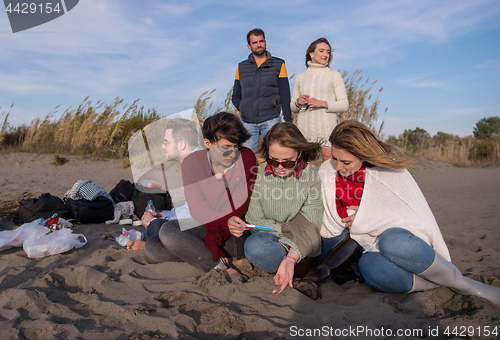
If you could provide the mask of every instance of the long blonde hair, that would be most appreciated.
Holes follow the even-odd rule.
[[[364,162],[366,166],[376,166],[394,169],[404,169],[411,165],[413,161],[409,159],[399,159],[398,155],[402,150],[382,141],[367,127],[362,123],[355,120],[346,120],[337,125],[332,132],[329,138],[331,145],[344,150],[355,156]]]

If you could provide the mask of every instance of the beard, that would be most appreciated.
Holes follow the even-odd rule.
[[[266,54],[266,52],[267,52],[265,48],[263,48],[259,50],[255,49],[256,50],[252,49],[252,53],[257,56],[261,56]]]

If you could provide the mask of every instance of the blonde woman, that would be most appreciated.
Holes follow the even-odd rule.
[[[323,240],[323,253],[331,249],[315,268],[310,270],[298,287],[300,291],[313,298],[317,298],[319,283],[344,270],[342,250],[337,244],[346,240],[347,234],[364,249],[358,263],[359,270],[368,284],[380,291],[401,293],[428,290],[442,285],[462,294],[480,296],[500,305],[500,288],[483,284],[463,276],[451,262],[450,254],[434,217],[425,198],[410,173],[405,169],[409,162],[397,160],[392,147],[379,139],[363,124],[354,120],[348,120],[337,125],[330,136],[332,159],[321,166],[320,176],[323,187],[323,201],[325,209],[321,233]]]
[[[332,49],[330,44],[326,38],[319,38],[310,44],[306,52],[306,64],[307,70],[296,77],[290,106],[293,113],[297,113],[297,126],[309,142],[316,142],[322,140],[327,141],[332,130],[337,123],[337,113],[347,111],[349,106],[346,91],[342,77],[337,71],[331,70],[329,66],[332,58]],[[330,156],[329,146],[325,145],[322,150],[322,161],[327,160]]]

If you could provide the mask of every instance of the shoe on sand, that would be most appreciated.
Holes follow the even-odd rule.
[[[228,282],[237,284],[238,283],[243,283],[248,281],[249,277],[239,272],[234,268],[229,268],[237,271],[234,273],[229,273],[228,270],[224,270],[223,273],[226,278]]]
[[[133,221],[132,224],[134,226],[141,226],[143,225],[142,221],[139,217],[134,214],[133,213],[131,217]]]

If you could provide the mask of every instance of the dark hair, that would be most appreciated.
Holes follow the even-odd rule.
[[[365,166],[376,166],[394,169],[403,169],[412,164],[412,161],[408,159],[397,160],[397,153],[399,149],[389,144],[382,141],[366,126],[362,123],[352,119],[341,122],[335,127],[330,136],[329,140],[332,146],[343,150],[350,153],[362,161]]]
[[[248,32],[246,38],[247,38],[247,42],[250,46],[250,37],[251,35],[260,36],[262,35],[264,38],[265,41],[265,34],[263,30],[259,28],[254,28],[254,29]]]
[[[197,124],[193,121],[188,120],[180,118],[175,118],[167,122],[166,126],[166,130],[172,129],[172,136],[176,139],[181,139],[185,140],[188,145],[194,147],[198,146],[199,139],[197,127]]]
[[[328,45],[330,49],[330,56],[328,62],[325,66],[329,67],[332,57],[333,50],[329,42],[326,38],[319,38],[311,43],[308,48],[307,47],[305,58],[306,56],[305,63],[306,67],[309,67],[308,62],[312,60],[310,53],[314,52],[316,48],[319,43],[324,43]]]
[[[321,146],[321,142],[308,142],[307,140],[297,127],[293,124],[288,122],[276,123],[268,132],[263,139],[259,152],[265,160],[269,158],[269,146],[275,142],[284,147],[291,148],[297,151],[301,154],[299,159],[307,162],[315,160],[319,157]]]
[[[214,143],[221,139],[226,139],[231,142],[240,146],[249,139],[250,139],[251,135],[243,125],[240,119],[232,113],[224,112],[220,112],[205,119],[202,128],[203,137],[209,140],[210,143]]]

